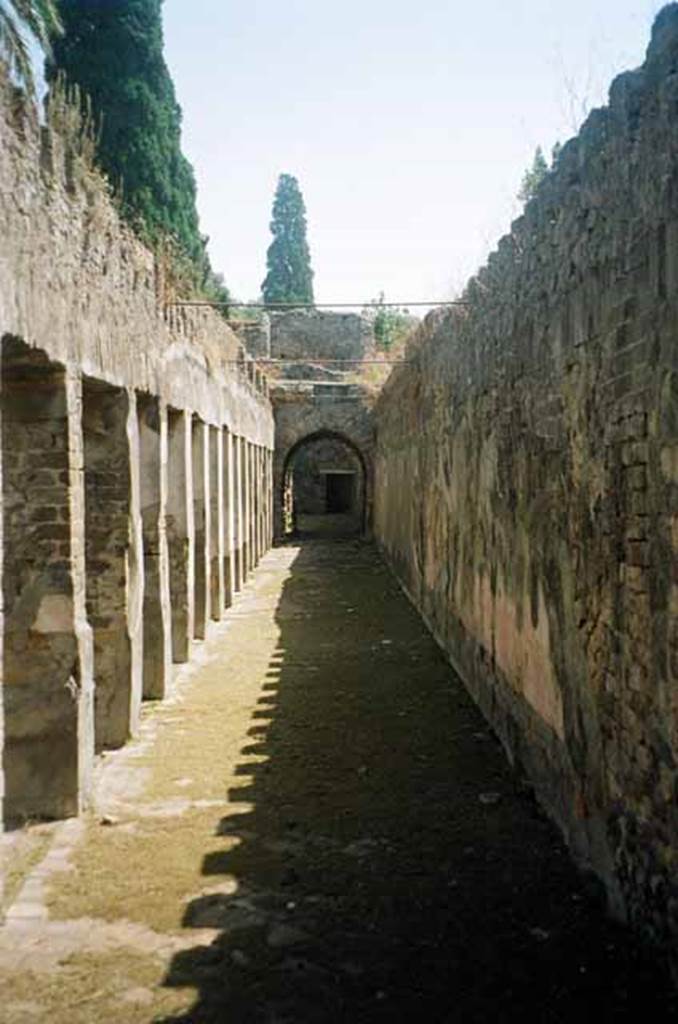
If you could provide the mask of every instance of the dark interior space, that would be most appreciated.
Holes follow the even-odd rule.
[[[355,478],[353,473],[335,473],[329,472],[325,474],[326,486],[326,513],[331,514],[344,514],[353,511],[355,487]]]
[[[294,446],[287,458],[283,475],[283,534],[289,538],[300,539],[318,539],[324,537],[355,537],[363,534],[365,523],[366,476],[362,455],[353,445],[337,434],[311,435]]]

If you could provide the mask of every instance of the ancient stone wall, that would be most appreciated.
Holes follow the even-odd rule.
[[[237,336],[242,342],[249,354],[257,359],[267,359],[271,357],[271,327],[269,314],[261,312],[257,318],[250,321],[246,320],[233,320],[229,322]]]
[[[0,81],[0,437],[2,616],[0,620],[0,723],[4,722],[0,784],[8,820],[76,814],[87,800],[95,750],[121,745],[137,728],[141,698],[162,698],[170,682],[173,662],[187,661],[194,643],[221,614],[271,541],[273,420],[266,380],[222,317],[212,310],[169,306],[154,258],[120,221],[103,181],[82,156],[76,132],[40,126],[35,113],[4,79]],[[252,472],[244,475],[233,462],[235,447],[247,452]],[[244,508],[252,517],[243,531]]]
[[[557,166],[466,292],[467,309],[431,313],[408,352],[409,364],[394,371],[377,405],[375,532],[386,556],[503,742],[581,857],[604,879],[614,907],[663,942],[678,931],[678,832],[676,766],[678,747],[678,117],[678,5],[672,4],[658,17],[644,68],[616,79],[607,108],[592,112],[578,137],[565,145]]]
[[[366,318],[354,313],[324,312],[315,309],[311,310],[293,310],[289,312],[275,312],[270,314],[270,352],[273,359],[295,359],[313,361],[313,359],[360,360],[367,357],[373,352],[374,344],[372,325]]]

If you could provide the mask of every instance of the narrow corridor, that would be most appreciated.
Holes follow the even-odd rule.
[[[46,828],[51,852],[7,897],[11,907],[0,937],[0,1019],[8,1024],[48,1019],[54,1024],[182,1022],[277,1024],[392,1022],[459,1022],[636,1020],[639,1001],[648,1021],[676,1019],[664,977],[621,929],[605,919],[600,888],[579,874],[518,773],[512,772],[479,714],[372,547],[349,540],[280,547],[266,555],[259,570],[178,681],[170,700],[146,710],[140,738],[99,765],[97,808],[89,817]]]

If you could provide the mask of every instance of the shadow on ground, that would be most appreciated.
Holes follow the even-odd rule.
[[[340,539],[355,538],[361,534],[361,521],[359,515],[348,513],[326,513],[319,515],[312,515],[298,514],[296,521],[295,540],[305,542],[312,539]]]
[[[652,1021],[675,1019],[664,977],[622,930],[605,919],[599,887],[576,872],[555,832],[536,807],[529,789],[511,773],[495,740],[372,548],[352,540],[302,545],[276,611],[281,636],[244,756],[261,755],[260,763],[240,765],[249,783],[231,794],[242,811],[215,823],[216,834],[236,836],[240,843],[228,853],[205,850],[203,873],[211,879],[235,878],[237,891],[202,897],[188,907],[184,926],[220,928],[217,941],[176,954],[164,983],[198,990],[190,1012],[164,1021],[306,1024],[313,1022],[458,1022],[636,1020],[638,1007]]]

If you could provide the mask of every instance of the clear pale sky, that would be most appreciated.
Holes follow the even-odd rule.
[[[585,110],[605,102],[611,77],[642,62],[653,18],[664,4],[650,0],[464,0],[347,0],[331,4],[323,0],[164,0],[166,56],[184,114],[183,147],[196,171],[202,231],[209,235],[212,261],[238,299],[255,299],[264,275],[271,201],[279,172],[297,176],[306,202],[316,301],[363,301],[385,291],[388,301],[453,298],[521,210],[514,194],[538,144],[546,150],[574,134]]]

